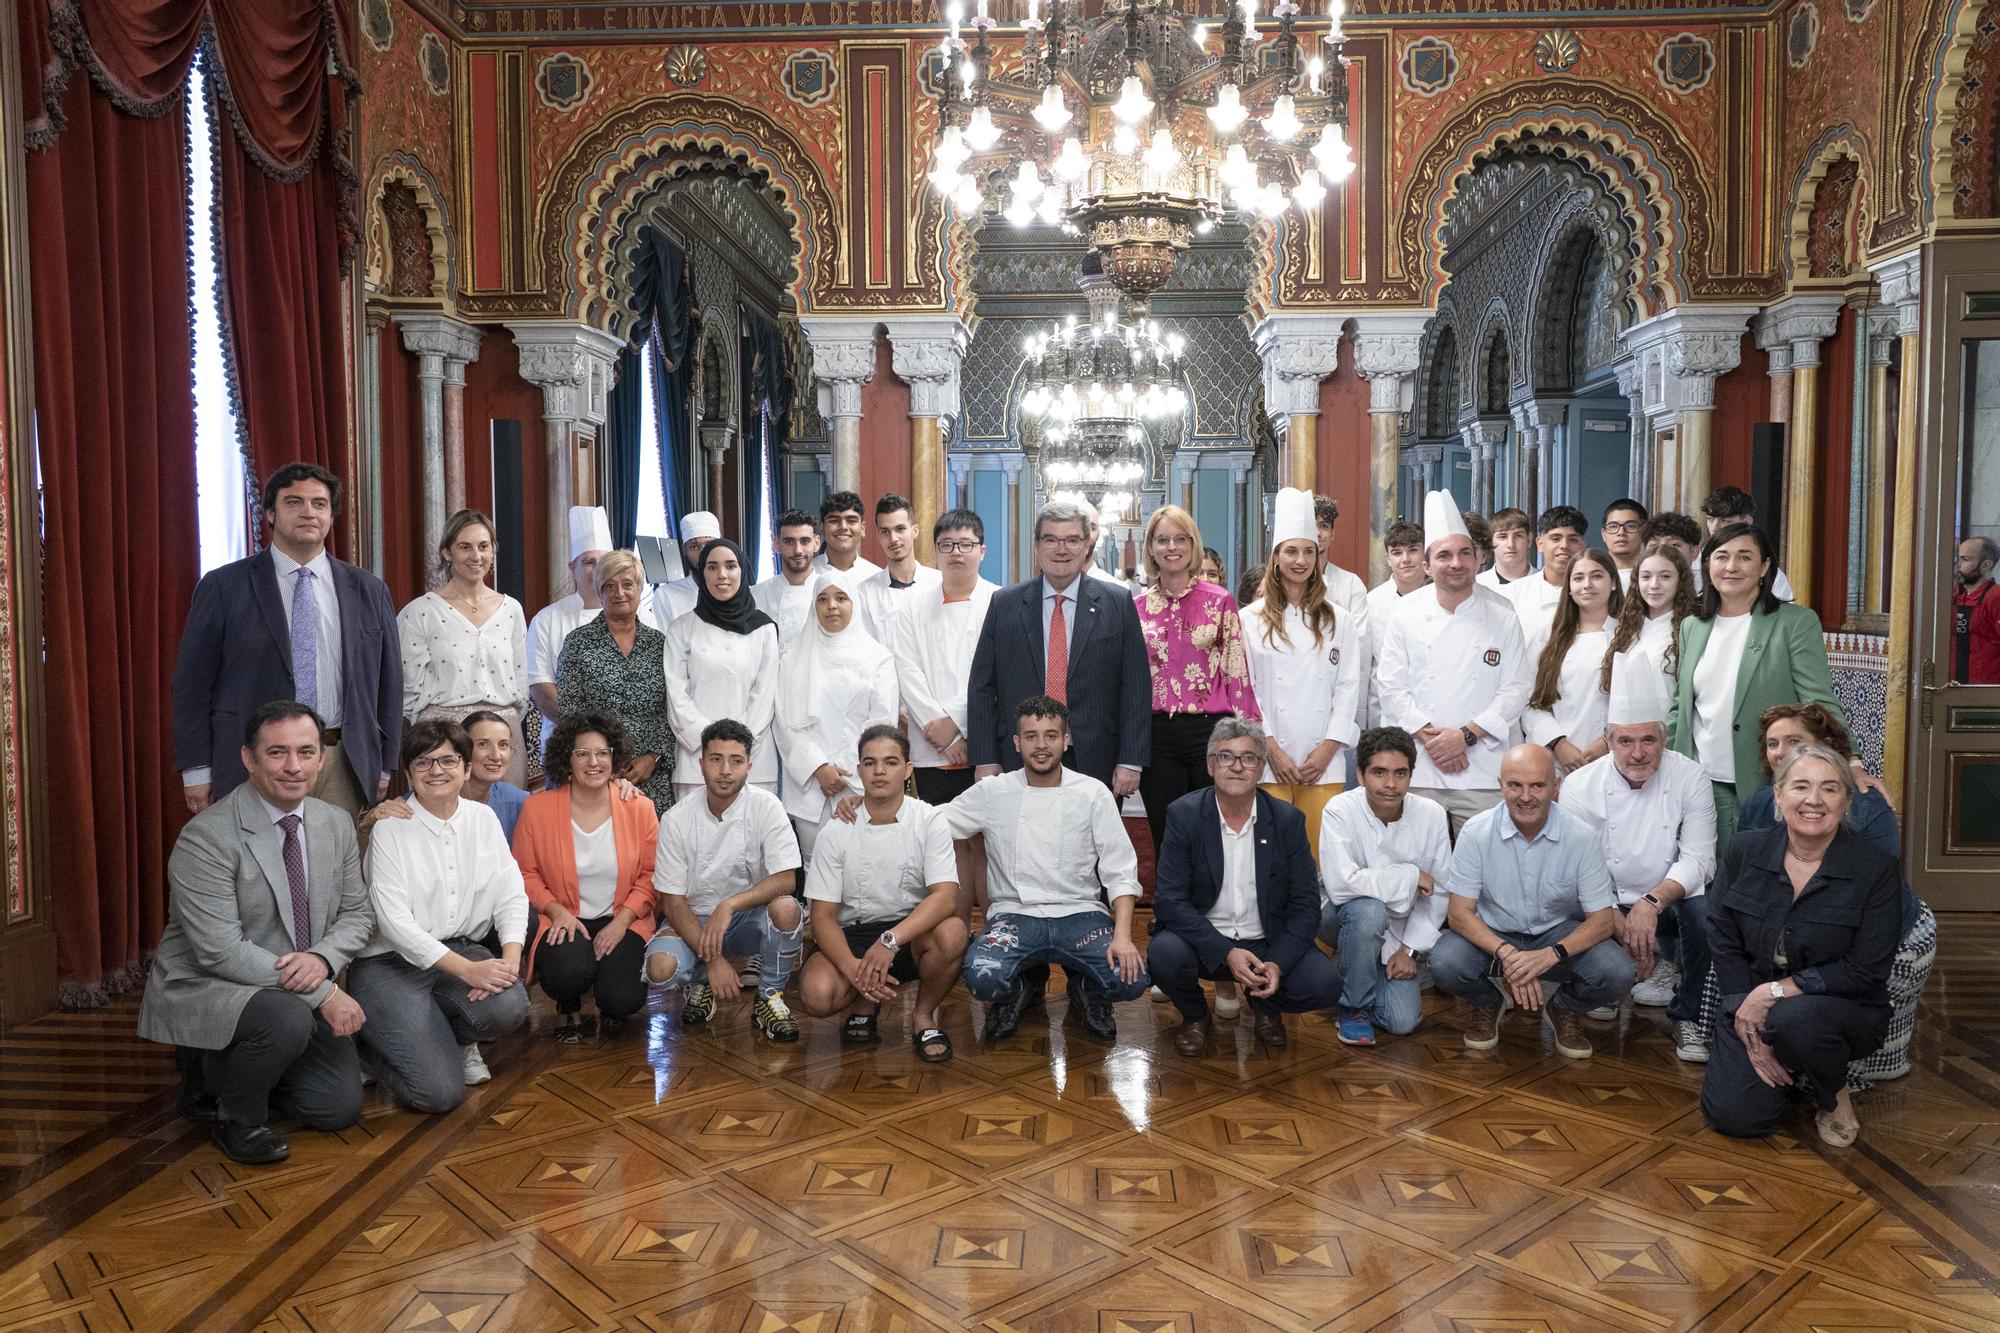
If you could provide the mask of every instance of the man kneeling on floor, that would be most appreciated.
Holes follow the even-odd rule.
[[[857,768],[865,798],[853,821],[827,820],[819,836],[807,878],[807,899],[823,906],[812,913],[811,930],[818,952],[805,964],[801,995],[807,1012],[818,1018],[848,1010],[842,1038],[852,1045],[877,1041],[877,1012],[903,982],[918,983],[911,1037],[919,1058],[934,1063],[952,1058],[952,1043],[937,1021],[939,1004],[959,975],[967,943],[967,925],[956,915],[957,867],[950,829],[942,811],[903,791],[910,772],[908,735],[892,725],[872,725],[859,739]]]
[[[1473,1051],[1496,1047],[1502,1016],[1510,1003],[1535,1013],[1546,1009],[1560,1054],[1578,1060],[1594,1054],[1581,1022],[1588,1009],[1617,1002],[1634,984],[1635,964],[1615,939],[1616,897],[1600,836],[1591,827],[1554,804],[1558,783],[1553,755],[1544,747],[1522,744],[1505,753],[1500,769],[1503,803],[1466,821],[1445,882],[1450,894],[1447,929],[1431,955],[1434,986],[1465,1001],[1470,1014],[1463,1042]]]
[[[978,781],[945,808],[954,838],[984,835],[989,871],[989,902],[984,933],[966,949],[964,976],[968,993],[988,1005],[984,1036],[991,1043],[1013,1036],[1025,996],[1021,970],[1035,963],[1060,963],[1068,975],[1070,1010],[1099,1041],[1116,1040],[1113,1003],[1138,997],[1150,984],[1130,930],[1139,891],[1136,854],[1109,786],[1061,766],[1070,738],[1067,706],[1045,695],[1029,697],[1017,707],[1014,743],[1023,760],[1023,768]],[[1100,890],[1111,899],[1109,913],[1100,899]]]
[[[729,958],[755,954],[760,958],[759,994],[753,1009],[754,1025],[771,1041],[796,1041],[799,1029],[781,994],[802,949],[805,911],[794,894],[802,855],[781,800],[766,790],[748,784],[753,738],[748,728],[734,719],[720,719],[703,728],[700,755],[703,790],[678,801],[662,820],[653,878],[666,924],[647,944],[644,965],[648,982],[687,990],[681,1022],[687,1026],[709,1020],[719,1000],[738,995],[743,983]]]
[[[1214,785],[1179,797],[1167,810],[1156,881],[1155,918],[1158,927],[1147,958],[1154,981],[1178,1008],[1184,1021],[1174,1035],[1175,1050],[1183,1056],[1199,1057],[1207,1051],[1211,1020],[1199,980],[1233,978],[1242,986],[1252,1008],[1254,1034],[1265,1046],[1281,1050],[1288,1044],[1283,1013],[1329,1009],[1339,1001],[1340,979],[1331,961],[1313,945],[1319,922],[1320,887],[1302,813],[1257,789],[1265,761],[1265,737],[1258,725],[1227,716],[1216,723],[1206,744],[1207,768]]]

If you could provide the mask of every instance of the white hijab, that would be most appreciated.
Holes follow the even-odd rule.
[[[857,587],[851,573],[828,567],[815,577],[807,620],[780,667],[780,708],[786,712],[790,726],[802,733],[814,731],[833,710],[825,706],[829,696],[867,689],[878,666],[889,658],[889,652],[862,627]],[[828,632],[820,623],[817,612],[818,598],[827,589],[840,589],[852,603],[847,627],[836,633]]]

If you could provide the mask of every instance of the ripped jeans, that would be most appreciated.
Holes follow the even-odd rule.
[[[1113,937],[1113,918],[1101,908],[1090,908],[1059,917],[1046,918],[1010,913],[987,920],[984,930],[968,945],[963,966],[966,989],[974,999],[989,1003],[1006,999],[1014,992],[1022,968],[1035,963],[1056,963],[1087,988],[1102,990],[1113,1002],[1129,1001],[1145,993],[1151,983],[1144,969],[1130,984],[1119,978],[1106,953]]]

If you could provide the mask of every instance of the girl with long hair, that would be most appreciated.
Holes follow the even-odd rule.
[[[1612,630],[1609,648],[1603,660],[1600,684],[1609,691],[1613,659],[1619,654],[1636,649],[1646,652],[1669,678],[1674,676],[1678,659],[1678,634],[1680,623],[1695,612],[1697,593],[1691,567],[1676,548],[1659,545],[1641,557]]]
[[[1608,752],[1604,732],[1608,698],[1599,674],[1610,643],[1610,627],[1624,605],[1615,563],[1607,552],[1593,548],[1575,556],[1551,625],[1530,635],[1526,646],[1531,660],[1537,663],[1534,685],[1521,724],[1528,741],[1549,747],[1563,771],[1571,771]]]

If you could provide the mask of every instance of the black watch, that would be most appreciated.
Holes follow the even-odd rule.
[[[1468,749],[1476,747],[1479,741],[1478,735],[1468,726],[1461,726],[1461,733]]]
[[[1556,956],[1559,962],[1568,960],[1570,954],[1566,947],[1560,941],[1549,946]]]

